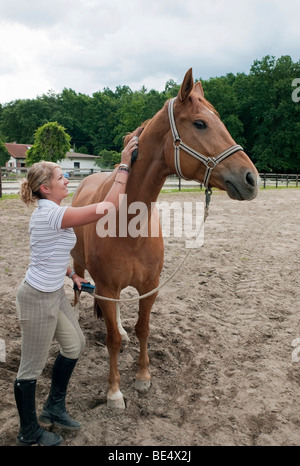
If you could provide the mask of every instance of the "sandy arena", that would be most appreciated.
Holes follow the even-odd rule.
[[[146,395],[137,394],[133,387],[139,348],[134,332],[137,315],[137,303],[122,305],[122,322],[130,338],[130,343],[123,343],[119,361],[121,387],[126,403],[126,410],[112,410],[106,406],[108,366],[104,322],[93,316],[93,298],[87,294],[82,295],[80,322],[86,338],[86,347],[71,380],[67,402],[69,412],[83,424],[80,432],[54,430],[64,436],[64,446],[203,446],[300,445],[299,385],[300,381],[300,282],[299,265],[300,189],[272,189],[260,191],[258,197],[250,202],[232,201],[225,192],[213,192],[209,215],[205,228],[205,242],[203,247],[192,251],[180,272],[160,292],[152,311],[149,351],[152,386]],[[28,222],[32,211],[18,200],[0,200],[0,311],[0,341],[2,348],[0,367],[0,446],[15,446],[19,423],[13,395],[13,386],[20,358],[20,328],[15,309],[15,294],[28,266],[29,252]],[[181,238],[166,238],[165,243],[165,265],[161,280],[168,278],[186,252]],[[49,391],[52,364],[57,354],[58,344],[53,342],[47,365],[37,384],[37,408],[38,414]],[[178,201],[203,200],[203,193],[161,194],[159,200]],[[73,294],[70,279],[66,279],[65,286],[71,301]],[[135,296],[135,290],[129,289],[122,296]],[[6,346],[6,361],[3,356],[3,340]]]

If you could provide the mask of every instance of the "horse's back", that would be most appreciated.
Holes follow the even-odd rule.
[[[72,204],[73,207],[79,207],[99,202],[103,200],[110,188],[112,184],[112,173],[103,172],[105,173],[98,173],[87,176],[79,185],[73,197]],[[86,264],[85,249],[88,249],[89,241],[89,232],[93,232],[95,229],[93,224],[83,226],[73,227],[77,238],[76,244],[71,253],[74,260],[74,265],[76,269],[75,263],[84,269],[86,268]]]
[[[97,173],[87,176],[79,185],[74,195],[72,202],[72,206],[77,207],[99,202],[104,199],[106,194],[110,188],[112,181],[112,174],[105,172],[103,173]]]

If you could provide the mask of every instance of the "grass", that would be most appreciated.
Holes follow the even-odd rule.
[[[286,186],[287,185],[283,186],[266,186],[265,188],[262,186],[260,186],[260,189],[298,189],[300,188],[300,184],[299,186],[292,185]]]
[[[12,199],[19,199],[19,195],[17,194],[3,194],[1,198],[0,196],[0,202],[1,200]]]

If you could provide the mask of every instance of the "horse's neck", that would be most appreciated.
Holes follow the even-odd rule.
[[[141,201],[148,205],[156,200],[164,183],[166,177],[163,173],[163,164],[152,162],[150,166],[147,166],[145,170],[140,166],[136,165],[136,170],[132,171],[131,177],[128,181],[127,188],[128,202]]]
[[[164,138],[169,129],[169,123],[165,122],[162,114],[160,119],[157,118],[151,125],[151,127],[145,129],[141,139],[139,150],[139,154],[131,172],[127,187],[128,202],[141,201],[148,205],[152,202],[155,202],[165,181],[166,177],[171,173],[166,164],[164,156]]]

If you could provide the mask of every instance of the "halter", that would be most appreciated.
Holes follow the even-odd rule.
[[[234,153],[244,149],[239,145],[234,145],[230,147],[217,156],[215,157],[206,157],[201,154],[182,142],[176,127],[174,115],[174,103],[176,97],[169,101],[168,112],[170,124],[171,129],[173,137],[174,154],[175,168],[178,176],[184,179],[189,179],[184,177],[181,170],[180,161],[180,148],[184,150],[187,153],[203,163],[206,167],[206,170],[203,182],[204,185],[207,189],[212,170],[222,161]]]

